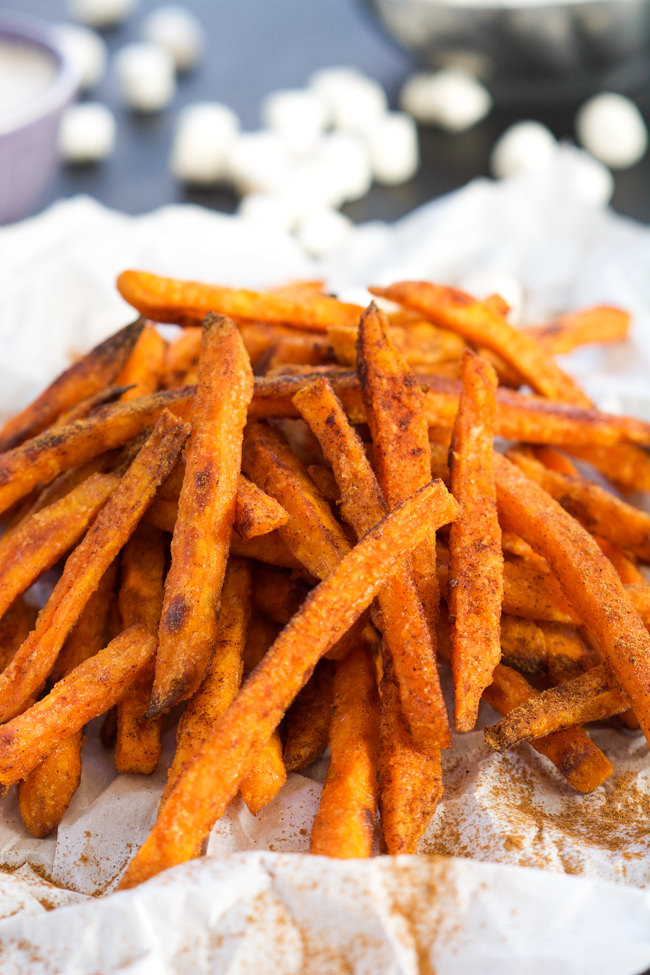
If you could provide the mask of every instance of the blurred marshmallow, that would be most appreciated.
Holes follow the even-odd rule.
[[[66,162],[76,164],[99,162],[110,155],[114,148],[116,127],[113,114],[104,104],[87,102],[70,106],[63,114],[59,130],[59,153]]]
[[[337,131],[326,135],[321,141],[315,155],[332,182],[338,189],[341,203],[355,201],[366,195],[372,183],[372,172],[367,144],[356,134]]]
[[[135,0],[68,0],[67,6],[70,16],[91,27],[98,28],[104,28],[116,25],[132,14],[137,4]]]
[[[417,73],[407,80],[400,94],[400,107],[415,118],[419,123],[437,125],[450,131],[459,132],[466,130],[488,115],[492,106],[492,99],[488,90],[472,75],[460,69],[446,69],[432,73]]]
[[[542,170],[550,163],[557,150],[557,142],[551,131],[539,122],[528,120],[523,120],[512,125],[503,133],[494,146],[490,159],[490,171],[498,178],[504,178],[522,173]]]
[[[264,99],[261,108],[262,122],[282,138],[290,152],[297,154],[304,154],[313,150],[327,123],[327,109],[323,100],[316,92],[305,89],[286,89],[273,92]]]
[[[229,151],[238,133],[239,120],[231,108],[216,102],[198,102],[185,107],[179,115],[176,125],[170,159],[170,167],[173,174],[180,181],[196,185],[213,185],[226,176],[226,163]]]
[[[605,205],[611,200],[614,190],[614,178],[609,168],[585,150],[573,146],[571,157],[571,167],[566,173],[565,178],[577,195],[581,196],[589,202],[598,205]]]
[[[241,194],[257,192],[273,192],[285,177],[289,164],[290,156],[282,139],[276,133],[269,130],[261,130],[256,132],[241,133],[233,142],[228,151],[226,164],[227,176]]]
[[[267,193],[253,193],[243,197],[238,208],[238,215],[249,221],[265,227],[270,227],[286,231],[291,230],[295,223],[294,212],[289,202],[278,196]]]
[[[393,185],[405,182],[414,176],[419,164],[419,151],[417,130],[413,117],[401,112],[391,112],[383,115],[374,121],[365,134],[368,147],[371,169],[377,182],[388,185]]]
[[[387,111],[387,100],[383,87],[377,82],[353,68],[335,67],[317,71],[310,79],[310,87],[323,101],[327,108],[330,123],[336,128],[363,132],[381,115]]]
[[[157,7],[147,16],[143,24],[143,35],[146,41],[164,48],[170,55],[178,72],[182,73],[189,72],[202,58],[205,46],[205,33],[201,24],[194,14],[184,6],[173,4]]]
[[[606,92],[594,96],[584,103],[578,112],[575,124],[579,142],[594,156],[608,166],[617,169],[625,169],[633,166],[640,161],[645,154],[648,144],[648,132],[641,113],[634,103],[622,95],[610,92]]]
[[[105,73],[107,55],[105,42],[93,29],[77,24],[62,23],[55,25],[54,29],[56,42],[63,50],[66,55],[76,67],[79,75],[81,89],[85,91],[89,90],[96,86]]]
[[[296,226],[295,235],[299,242],[307,253],[314,258],[327,258],[337,251],[345,241],[352,229],[352,224],[350,220],[338,211],[331,209],[324,209],[312,213],[303,218]]]
[[[140,112],[155,112],[164,109],[171,101],[175,93],[175,75],[174,62],[166,50],[148,42],[138,42],[125,45],[116,53],[113,64],[114,71],[121,96],[129,107]]]

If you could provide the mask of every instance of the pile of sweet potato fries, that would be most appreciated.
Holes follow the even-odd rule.
[[[177,718],[177,747],[155,825],[120,880],[124,889],[199,854],[207,834],[237,793],[255,814],[276,796],[290,771],[305,769],[329,748],[330,764],[311,838],[311,852],[336,857],[369,857],[378,822],[387,853],[414,853],[442,795],[441,751],[451,745],[450,721],[439,679],[439,660],[452,669],[455,729],[472,731],[483,699],[504,716],[484,733],[489,746],[500,751],[528,741],[579,791],[593,791],[612,773],[612,765],[581,725],[610,718],[650,735],[650,589],[638,565],[650,562],[650,517],[624,500],[626,490],[650,490],[650,423],[599,412],[553,358],[586,343],[624,341],[629,316],[610,306],[575,312],[544,326],[515,330],[499,295],[480,301],[449,287],[411,281],[369,290],[381,300],[364,309],[324,294],[322,282],[300,282],[264,294],[159,278],[128,270],[118,280],[119,291],[142,316],[80,359],[0,431],[0,785],[16,784],[23,823],[37,837],[55,829],[80,781],[84,726],[101,713],[118,772],[150,774],[160,761],[162,718],[170,710]],[[24,597],[31,585],[55,565],[58,579],[38,616]],[[154,323],[176,323],[183,330],[167,342]]]

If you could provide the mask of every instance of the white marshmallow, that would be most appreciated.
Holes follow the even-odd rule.
[[[290,152],[298,155],[307,153],[313,150],[327,123],[327,108],[322,98],[315,91],[292,89],[274,91],[263,100],[261,108],[261,117],[264,124],[282,138]]]
[[[107,158],[113,150],[115,141],[115,120],[113,114],[104,104],[87,102],[70,106],[62,115],[59,131],[59,153],[67,163],[95,163]]]
[[[351,68],[329,68],[317,72],[310,78],[310,87],[323,101],[327,107],[331,124],[336,128],[363,132],[381,115],[387,111],[387,100],[383,87],[376,81]]]
[[[233,142],[228,151],[226,163],[227,177],[241,194],[256,192],[273,192],[285,177],[289,163],[290,156],[282,139],[275,133],[268,130],[241,133]]]
[[[402,112],[390,112],[380,117],[366,133],[370,162],[374,177],[380,184],[393,185],[405,182],[414,176],[419,164],[419,149],[416,125],[412,117]]]
[[[585,150],[573,146],[571,158],[571,166],[565,177],[577,195],[596,205],[606,205],[612,198],[615,186],[612,172],[601,162]]]
[[[352,222],[337,210],[325,209],[311,213],[298,223],[295,234],[299,242],[308,254],[314,258],[325,258],[329,257],[338,250],[348,237],[352,229]]]
[[[335,175],[317,159],[308,159],[301,161],[291,160],[275,184],[274,193],[286,200],[292,211],[296,220],[323,208],[338,207],[344,202],[340,184]]]
[[[524,295],[523,288],[519,280],[513,275],[505,271],[491,268],[485,268],[471,271],[461,278],[459,285],[460,289],[468,293],[479,300],[483,300],[495,294],[500,295],[509,306],[510,310],[508,318],[513,324],[521,319],[524,301]]]
[[[530,172],[539,172],[549,164],[557,150],[557,142],[551,131],[539,122],[528,120],[513,123],[498,139],[491,153],[490,162],[491,173],[498,178],[504,178],[521,173]]]
[[[460,69],[447,69],[432,73],[417,73],[407,80],[400,94],[400,107],[422,124],[433,124],[454,132],[460,132],[469,128],[489,114],[492,106],[492,99],[488,90],[472,75]]]
[[[67,5],[70,16],[91,27],[102,28],[113,26],[126,19],[135,9],[137,0],[68,0]]]
[[[372,181],[372,172],[367,146],[360,136],[352,133],[336,131],[325,136],[321,141],[315,154],[318,161],[328,175],[328,179],[337,187],[341,203],[360,199],[369,191]]]
[[[80,80],[80,88],[86,91],[96,86],[105,73],[107,54],[105,42],[94,30],[78,24],[61,23],[54,26],[56,41],[65,54],[76,67]]]
[[[162,48],[146,42],[138,42],[126,45],[117,52],[114,59],[113,66],[121,96],[129,107],[140,112],[155,112],[164,109],[171,101],[175,93],[175,72],[172,57]]]
[[[205,33],[201,24],[194,14],[184,6],[173,4],[156,7],[147,17],[143,24],[143,37],[149,42],[164,48],[171,56],[178,72],[189,72],[202,58],[205,46]]]
[[[648,144],[648,132],[641,113],[633,102],[621,95],[610,92],[605,92],[590,98],[578,111],[575,124],[579,142],[594,156],[612,168],[623,169],[633,166],[640,161],[645,154]]]
[[[238,215],[247,220],[258,225],[288,231],[292,228],[295,222],[294,213],[292,207],[284,198],[269,193],[252,193],[242,198],[238,208]]]
[[[180,181],[197,185],[212,185],[227,176],[226,165],[229,151],[237,135],[240,121],[230,108],[217,102],[198,102],[184,108],[177,119],[170,159],[170,167],[173,174]]]

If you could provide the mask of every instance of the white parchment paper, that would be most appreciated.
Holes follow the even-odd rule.
[[[421,845],[421,856],[337,863],[305,856],[324,768],[290,776],[286,789],[256,818],[237,799],[211,833],[205,858],[167,872],[134,891],[112,895],[110,888],[154,821],[166,765],[152,777],[117,776],[92,731],[84,749],[84,780],[55,837],[36,841],[24,833],[12,791],[0,807],[0,966],[3,973],[261,973],[529,973],[635,975],[650,965],[650,758],[640,736],[599,729],[595,739],[615,764],[612,779],[590,797],[575,794],[547,761],[526,747],[506,755],[490,753],[479,732],[459,737],[445,756],[445,796]],[[569,148],[545,174],[496,184],[482,179],[392,225],[370,224],[357,228],[337,257],[320,266],[308,260],[292,239],[223,215],[177,205],[137,218],[112,213],[86,197],[61,202],[37,218],[0,231],[0,416],[28,402],[77,353],[89,347],[134,316],[113,288],[116,275],[127,267],[254,288],[324,274],[330,287],[351,300],[367,301],[366,285],[406,277],[427,278],[462,286],[468,280],[517,280],[522,286],[519,316],[535,322],[561,311],[598,302],[621,304],[634,314],[630,342],[617,349],[583,350],[564,361],[602,407],[650,417],[650,230],[584,200]],[[168,762],[174,737],[164,740]]]

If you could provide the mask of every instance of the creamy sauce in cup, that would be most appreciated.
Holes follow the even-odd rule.
[[[34,45],[0,37],[0,116],[26,104],[49,87],[57,75],[58,67],[56,60],[45,51]]]

